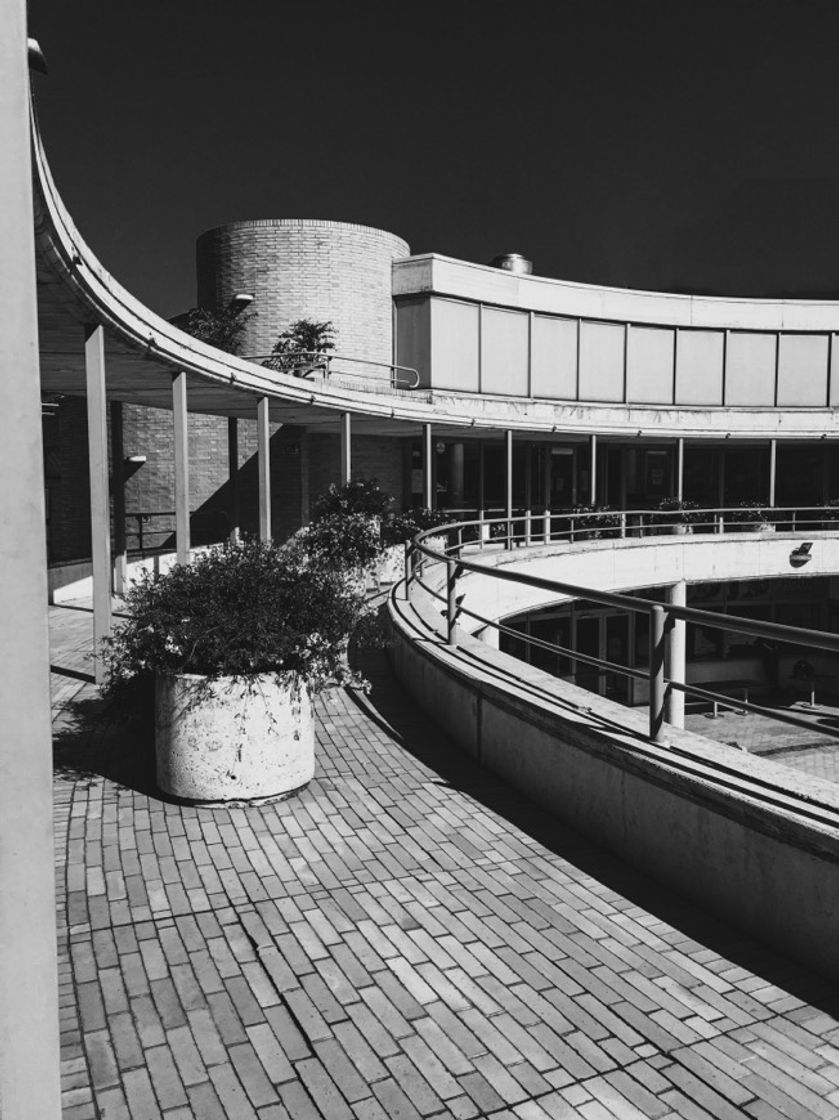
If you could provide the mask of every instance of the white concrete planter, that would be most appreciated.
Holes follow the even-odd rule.
[[[201,676],[158,674],[156,681],[156,752],[158,785],[164,792],[189,801],[230,801],[269,798],[285,795],[307,784],[314,775],[314,724],[311,697],[307,688],[297,675],[262,674],[250,679],[224,677],[212,682]]]
[[[392,545],[384,549],[377,563],[376,580],[378,584],[392,584],[404,578],[405,574],[405,545],[401,543]]]

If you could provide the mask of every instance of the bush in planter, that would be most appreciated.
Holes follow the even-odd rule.
[[[739,503],[739,507],[725,516],[730,523],[755,530],[773,528],[775,524],[771,521],[769,512],[762,503],[756,500],[744,500]]]
[[[165,791],[194,800],[224,800],[284,794],[310,780],[314,769],[314,745],[310,695],[329,684],[356,682],[346,660],[347,641],[362,614],[362,599],[335,566],[320,563],[297,546],[290,549],[250,540],[212,549],[188,565],[178,565],[162,575],[145,574],[126,595],[129,618],[107,644],[107,696],[117,703],[148,698],[150,682],[156,679],[158,782]]]
[[[379,519],[364,513],[329,513],[312,522],[297,534],[295,543],[302,551],[303,562],[322,567],[334,567],[336,571],[346,574],[354,572],[360,575],[381,553],[381,533]]]
[[[362,479],[358,478],[340,486],[333,483],[315,499],[312,509],[312,521],[316,522],[325,517],[337,515],[364,514],[370,517],[383,518],[389,509],[393,500],[382,488],[376,479]]]
[[[381,528],[383,544],[388,545],[402,544],[413,539],[417,534],[449,523],[453,517],[447,510],[424,508],[414,508],[390,515],[383,519]]]
[[[620,526],[620,514],[612,511],[608,505],[582,505],[572,508],[574,532],[580,531],[591,539],[616,536],[615,532]]]
[[[675,498],[664,498],[659,504],[657,513],[653,514],[652,523],[658,525],[674,528],[677,532],[679,527],[689,527],[702,521],[702,515],[699,511],[700,506],[696,502]]]

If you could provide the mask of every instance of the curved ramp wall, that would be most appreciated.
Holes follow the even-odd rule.
[[[394,629],[393,664],[402,683],[464,750],[561,819],[684,896],[819,972],[839,979],[839,959],[834,951],[839,930],[839,788],[687,732],[668,728],[667,742],[660,746],[648,742],[646,716],[554,678],[490,647],[468,634],[460,634],[456,647],[446,646],[440,601],[426,591],[415,590],[408,602],[401,584],[390,600]],[[442,565],[429,572],[429,581],[442,587]]]
[[[391,233],[365,226],[339,222],[303,219],[270,219],[229,223],[203,233],[197,242],[198,300],[202,306],[225,306],[237,292],[253,294],[255,317],[249,321],[243,338],[242,353],[268,354],[280,333],[297,319],[331,320],[336,328],[336,351],[342,355],[388,363],[393,362],[391,269],[393,260],[409,255],[408,243]]]

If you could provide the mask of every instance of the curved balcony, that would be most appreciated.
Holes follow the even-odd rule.
[[[685,682],[683,625],[696,624],[806,648],[810,657],[839,655],[839,638],[830,633],[693,609],[677,599],[661,603],[639,597],[638,588],[683,585],[687,581],[778,577],[802,570],[827,576],[839,572],[839,537],[812,523],[803,531],[741,531],[719,510],[707,512],[719,532],[659,537],[660,525],[641,525],[642,536],[626,536],[626,523],[567,527],[546,542],[525,544],[524,524],[502,520],[497,541],[487,540],[493,524],[461,523],[444,528],[446,543],[421,535],[414,544],[409,579],[394,590],[389,604],[395,631],[394,664],[403,683],[466,751],[560,817],[667,884],[810,965],[836,976],[831,950],[839,925],[831,900],[839,884],[839,791],[835,786],[683,729],[679,696],[732,705],[731,694]],[[501,651],[481,637],[500,630],[526,641],[503,620],[526,609],[581,598],[649,618],[649,659],[643,670],[566,649],[557,652],[596,671],[647,679],[648,703],[642,710],[625,707]],[[813,725],[794,711],[779,711],[739,698],[734,707],[813,731]],[[819,726],[819,734],[838,735],[833,728]]]

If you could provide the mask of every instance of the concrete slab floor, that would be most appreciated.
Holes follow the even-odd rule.
[[[839,990],[686,903],[562,826],[472,763],[408,700],[382,660],[372,660],[370,697],[333,689],[318,699],[319,766],[311,787],[290,801],[257,808],[202,809],[167,803],[153,790],[149,736],[125,727],[98,734],[85,727],[85,705],[97,703],[95,689],[84,680],[85,611],[52,610],[57,673],[55,805],[64,1103],[66,1120],[167,1117],[362,1120],[495,1117],[499,1120],[682,1118],[839,1118]]]

